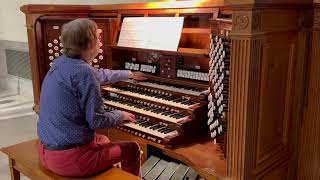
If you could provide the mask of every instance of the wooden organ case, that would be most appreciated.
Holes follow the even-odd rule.
[[[301,104],[304,91],[303,87],[306,63],[305,56],[308,38],[305,11],[306,4],[243,4],[235,2],[180,1],[178,2],[158,2],[135,4],[107,5],[27,5],[20,7],[26,15],[27,27],[33,77],[35,111],[39,111],[39,99],[41,83],[53,60],[60,55],[60,51],[63,47],[59,39],[61,26],[70,20],[83,17],[93,19],[103,31],[103,42],[102,53],[97,56],[92,66],[99,68],[126,69],[147,73],[149,80],[144,82],[124,81],[102,87],[104,94],[106,110],[120,109],[129,111],[137,115],[140,123],[124,125],[114,129],[102,129],[97,132],[105,134],[112,140],[133,140],[139,143],[143,152],[143,160],[147,159],[149,146],[158,147],[164,154],[183,162],[195,169],[205,179],[291,179],[295,178],[298,123],[302,116]],[[185,18],[180,43],[177,51],[164,51],[160,50],[122,47],[117,46],[122,20],[127,17],[181,17]]]

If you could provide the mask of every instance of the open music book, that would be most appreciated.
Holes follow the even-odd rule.
[[[123,21],[119,38],[118,42],[118,46],[149,49],[163,50],[172,51],[177,51],[178,45],[180,40],[183,24],[184,17],[126,17]]]

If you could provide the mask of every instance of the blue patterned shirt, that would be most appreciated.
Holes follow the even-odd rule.
[[[110,83],[128,79],[129,73],[128,71],[101,69],[97,69],[92,67],[82,59],[73,59],[63,55],[56,59],[50,69],[47,73],[42,85],[40,100],[40,109],[38,125],[38,133],[39,137],[44,144],[51,145],[85,144],[90,142],[94,137],[96,128],[109,128],[117,126],[122,120],[122,113],[118,111],[105,112],[103,102],[100,91],[100,84]]]

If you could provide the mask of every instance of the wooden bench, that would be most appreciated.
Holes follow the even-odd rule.
[[[77,179],[96,180],[118,180],[116,179],[123,180],[135,180],[140,179],[133,175],[118,168],[114,167],[100,174],[93,176],[85,178],[73,178],[63,177],[55,174],[43,168],[38,157],[38,153],[37,148],[39,140],[37,139],[25,142],[11,146],[0,149],[3,152],[8,155],[9,159],[9,163],[11,174],[12,180],[20,180],[20,173],[22,173],[31,179],[38,180],[73,180]]]

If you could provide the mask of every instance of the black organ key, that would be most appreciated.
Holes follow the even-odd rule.
[[[135,123],[137,124],[145,121],[146,120],[138,119],[137,119]]]
[[[173,102],[177,102],[177,103],[185,101],[181,98],[176,98],[178,99],[174,99]]]
[[[152,127],[149,129],[156,130],[164,127],[166,126],[162,125],[158,124],[158,125]]]
[[[181,104],[190,105],[195,104],[195,102],[189,100],[184,102]]]
[[[149,106],[145,107],[142,108],[142,109],[147,111],[153,109],[153,107]]]
[[[178,119],[185,117],[184,115],[178,114],[173,114],[175,115],[171,115],[170,117]]]
[[[150,122],[148,121],[140,124],[137,125],[144,127],[146,127],[150,125]]]
[[[166,128],[161,131],[161,132],[165,134],[169,133],[175,130],[168,128]]]
[[[145,121],[140,123],[137,125],[142,126],[148,123],[148,121]]]
[[[173,113],[170,111],[164,111],[160,114],[163,115],[167,115]]]
[[[161,129],[158,131],[163,133],[169,131],[167,130],[172,130],[169,128],[165,127]]]
[[[155,131],[161,132],[167,127],[165,126],[164,126],[160,128]]]

